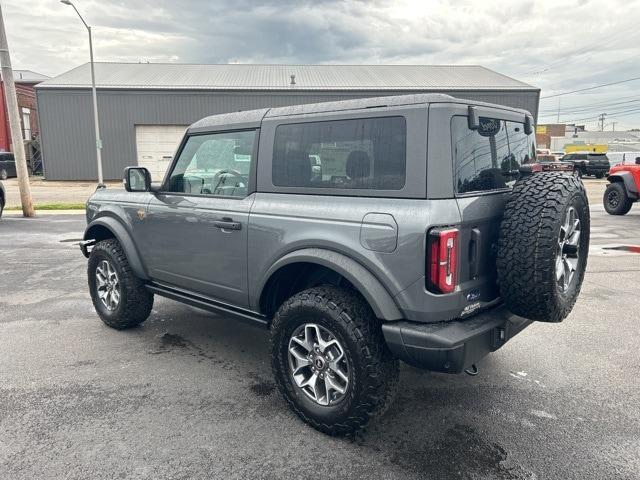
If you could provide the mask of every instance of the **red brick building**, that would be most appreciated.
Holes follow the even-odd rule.
[[[30,140],[37,136],[39,132],[37,103],[36,100],[35,85],[49,77],[27,70],[14,70],[14,77],[21,125],[22,137],[25,140]],[[0,151],[12,151],[11,144],[11,137],[3,82],[0,78]]]

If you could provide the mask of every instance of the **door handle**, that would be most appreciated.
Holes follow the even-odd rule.
[[[241,222],[235,222],[229,217],[224,217],[220,220],[213,221],[214,226],[223,230],[241,230]]]

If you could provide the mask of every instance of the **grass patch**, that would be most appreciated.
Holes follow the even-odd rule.
[[[86,207],[85,203],[71,203],[55,202],[53,203],[47,203],[35,204],[34,207],[35,210],[84,210]],[[17,211],[22,210],[22,206],[10,206],[5,209],[7,211]]]

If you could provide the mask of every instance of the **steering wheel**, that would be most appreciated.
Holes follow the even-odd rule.
[[[246,179],[241,173],[236,170],[230,169],[224,169],[219,171],[215,174],[213,178],[212,185],[214,186],[213,191],[215,193],[220,185],[223,179],[223,175],[230,175],[235,178],[239,180],[243,183],[246,183]]]

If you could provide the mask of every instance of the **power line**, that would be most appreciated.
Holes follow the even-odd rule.
[[[591,103],[588,105],[576,106],[564,108],[563,107],[562,112],[567,113],[581,113],[587,111],[594,110],[594,109],[598,110],[605,107],[610,108],[621,108],[618,106],[640,102],[640,97],[627,97],[629,98],[633,98],[633,100],[626,100],[611,102],[613,101],[607,101]],[[557,110],[555,109],[549,109],[541,110],[539,114],[546,115],[553,115],[557,114]]]
[[[594,86],[575,90],[559,93],[557,94],[540,97],[541,101],[543,99],[553,98],[580,92],[586,91],[624,83],[637,80],[640,80],[640,77],[634,77],[629,79]]]

